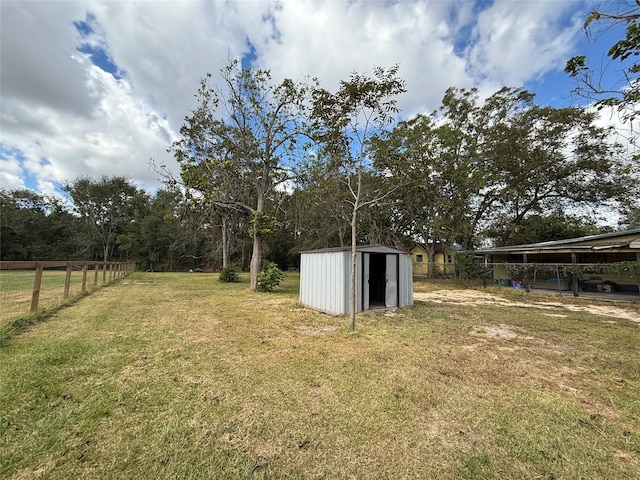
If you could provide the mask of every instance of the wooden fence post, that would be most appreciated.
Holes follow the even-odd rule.
[[[43,271],[43,262],[37,262],[36,266],[36,270],[34,280],[34,285],[32,294],[31,309],[31,314],[37,311],[40,290]]]
[[[69,297],[70,284],[71,282],[72,264],[71,262],[67,262],[66,271],[65,284],[64,289],[64,293],[63,298],[66,299]]]
[[[86,288],[86,283],[88,267],[88,263],[85,262],[81,265],[83,265],[82,272],[82,284],[81,291],[84,292],[85,292]]]
[[[102,283],[104,284],[106,281],[106,276],[107,262],[103,262],[102,265],[103,265],[102,276]]]
[[[98,283],[99,267],[99,263],[95,263],[94,266],[94,288],[96,288]]]

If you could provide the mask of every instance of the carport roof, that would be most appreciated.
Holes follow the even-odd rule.
[[[478,250],[474,252],[478,254],[521,253],[563,252],[594,251],[640,251],[640,229],[630,230],[561,240],[511,246],[499,247]]]

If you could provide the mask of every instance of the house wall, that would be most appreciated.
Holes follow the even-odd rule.
[[[413,275],[423,276],[428,275],[428,253],[422,247],[415,245],[410,251],[412,263],[412,269]],[[449,262],[449,255],[442,252],[436,252],[434,256],[434,263],[436,267],[441,273],[448,274],[454,274],[454,266],[453,261]],[[421,262],[419,256],[421,256]]]
[[[410,251],[411,258],[412,262],[412,270],[414,275],[427,275],[428,271],[428,255],[426,251],[420,247],[416,245]]]

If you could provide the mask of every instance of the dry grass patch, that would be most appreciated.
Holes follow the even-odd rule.
[[[250,293],[245,276],[240,284],[219,284],[214,274],[139,274],[122,283],[98,292],[19,337],[0,350],[0,409],[1,415],[0,478],[450,478],[634,478],[640,475],[640,360],[637,354],[640,331],[634,323],[583,312],[563,311],[564,318],[551,317],[539,309],[503,304],[464,304],[423,300],[414,308],[358,315],[356,332],[345,329],[346,319],[318,313],[297,305],[297,276],[288,274],[280,292]]]

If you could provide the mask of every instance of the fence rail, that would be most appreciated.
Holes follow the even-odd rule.
[[[30,313],[35,313],[39,309],[67,299],[72,296],[96,289],[100,286],[117,280],[131,273],[135,267],[135,263],[129,262],[40,261],[17,262],[13,261],[0,261],[0,323]]]
[[[458,264],[458,272],[461,277],[482,279],[485,284],[489,282],[500,286],[527,289],[537,289],[555,290],[559,293],[570,292],[577,296],[583,292],[619,293],[626,294],[640,294],[640,262],[624,262],[593,264],[563,263],[484,263],[468,262],[464,264]]]

